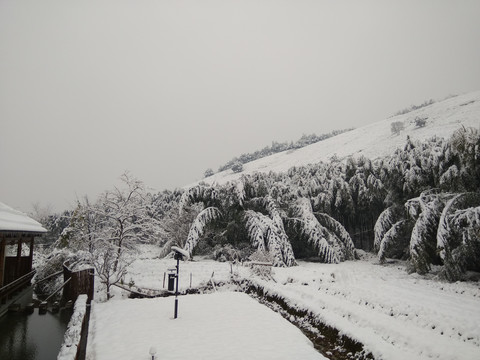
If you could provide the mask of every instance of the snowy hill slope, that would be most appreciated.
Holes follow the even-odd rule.
[[[402,115],[395,116],[336,136],[296,150],[291,150],[275,154],[243,165],[244,172],[234,173],[230,169],[213,175],[200,181],[210,184],[221,184],[238,179],[243,174],[248,174],[256,172],[284,172],[294,166],[300,166],[329,160],[332,156],[342,159],[352,155],[357,156],[362,155],[373,159],[391,154],[399,147],[403,146],[408,135],[413,140],[424,140],[434,136],[447,138],[456,130],[462,126],[480,128],[480,91],[457,96]],[[404,122],[404,128],[399,135],[392,135],[391,124],[399,121]],[[426,124],[423,128],[416,127],[415,122],[416,117],[426,118]],[[198,184],[197,182],[186,187]]]

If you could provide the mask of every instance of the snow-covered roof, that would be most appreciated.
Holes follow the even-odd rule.
[[[0,202],[0,232],[19,232],[44,233],[48,231],[38,222],[34,220],[22,212],[14,209]]]

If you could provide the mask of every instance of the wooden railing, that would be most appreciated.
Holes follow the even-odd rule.
[[[26,286],[30,284],[31,280],[35,274],[35,270],[32,271],[22,276],[14,281],[9,283],[1,288],[0,289],[0,301],[3,305],[5,303],[7,299],[11,297],[14,293]]]

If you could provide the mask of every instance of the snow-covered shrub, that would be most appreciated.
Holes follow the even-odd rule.
[[[422,117],[416,116],[414,120],[415,126],[418,127],[425,127],[428,117]]]
[[[398,135],[403,129],[404,131],[404,123],[400,121],[396,121],[391,123],[391,130],[392,134]]]
[[[225,246],[221,246],[219,245],[215,246],[215,249],[213,253],[213,259],[220,262],[228,262],[226,261],[234,262],[239,261],[241,260],[241,256],[240,252],[233,248],[234,247],[230,244],[226,244]]]
[[[273,270],[272,271],[272,266],[266,264],[273,264],[274,260],[270,253],[261,250],[257,250],[257,251],[250,255],[249,260],[254,264],[251,264],[251,269],[253,274],[262,278],[267,279],[271,279]]]
[[[204,176],[205,178],[209,177],[213,175],[214,175],[214,171],[210,168],[209,167],[206,171],[205,169]]]
[[[67,249],[54,249],[52,253],[45,257],[43,261],[36,265],[36,274],[34,280],[34,289],[37,294],[41,294],[50,295],[57,288],[63,283],[63,276],[59,275],[51,278],[48,280],[38,283],[38,281],[45,279],[49,276],[55,273],[63,270],[63,263],[73,254]]]

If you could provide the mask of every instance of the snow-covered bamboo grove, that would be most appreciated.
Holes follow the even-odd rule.
[[[380,262],[390,258],[409,259],[409,271],[424,273],[429,271],[432,265],[443,265],[442,275],[451,280],[459,279],[469,270],[480,271],[480,132],[472,128],[461,128],[449,139],[435,138],[419,143],[407,139],[404,146],[387,157],[371,160],[364,157],[333,158],[329,161],[293,168],[283,173],[257,173],[243,176],[237,181],[221,185],[200,184],[186,190],[165,191],[154,194],[148,193],[141,182],[127,174],[123,177],[125,188],[107,191],[94,202],[80,200],[75,211],[63,214],[70,222],[56,241],[55,246],[62,255],[71,250],[75,250],[75,257],[93,263],[105,283],[117,282],[138,242],[156,243],[166,256],[173,245],[182,247],[190,253],[213,253],[218,257],[241,260],[256,251],[264,252],[276,267],[296,265],[296,258],[314,258],[325,263],[335,263],[355,258],[355,248],[377,252]],[[53,216],[46,225],[54,231],[60,225],[62,216]]]

